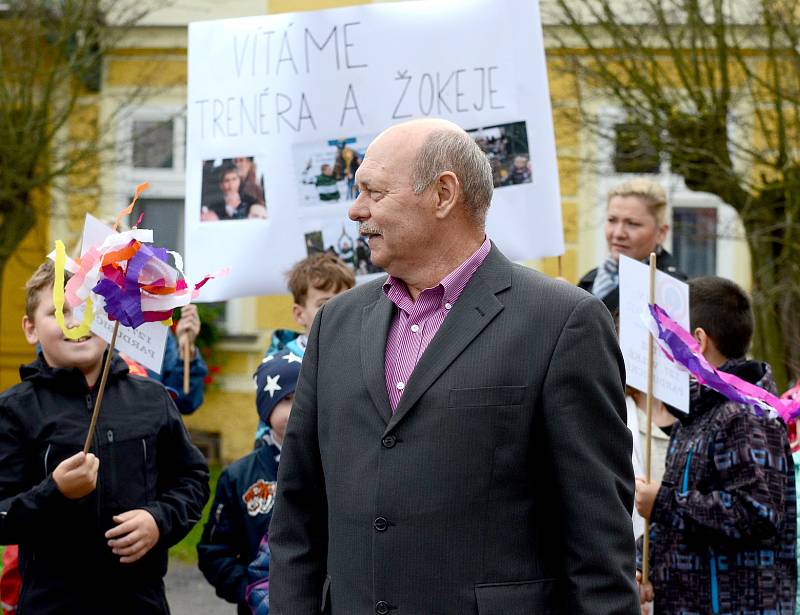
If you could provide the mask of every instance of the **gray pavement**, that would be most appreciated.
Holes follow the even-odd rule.
[[[169,565],[168,573],[165,579],[167,597],[172,615],[235,615],[236,611],[235,605],[230,604],[217,597],[212,586],[205,579],[197,567],[171,558]]]

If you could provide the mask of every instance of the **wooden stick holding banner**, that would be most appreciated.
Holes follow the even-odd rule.
[[[646,427],[645,454],[645,474],[646,482],[650,484],[651,476],[652,438],[652,420],[654,369],[654,340],[652,335],[648,335],[647,368]],[[649,519],[645,519],[643,540],[642,563],[642,584],[648,583],[649,578],[649,549],[650,545],[649,526]],[[655,301],[656,254],[652,251],[649,258],[649,305],[652,306]]]
[[[191,343],[187,335],[181,336],[181,344],[183,360],[183,393],[188,396],[190,387],[190,363]]]
[[[88,453],[92,442],[101,405],[105,390],[113,354],[113,351],[119,327],[119,321],[115,321],[111,339],[107,349],[103,367],[101,379],[90,423],[83,450],[84,455]]]

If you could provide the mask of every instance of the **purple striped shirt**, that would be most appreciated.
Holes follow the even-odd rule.
[[[387,390],[393,414],[396,409],[406,385],[419,359],[438,330],[449,312],[476,271],[490,251],[491,245],[488,236],[477,251],[448,275],[435,287],[423,290],[414,302],[404,282],[391,276],[387,280],[383,287],[384,294],[397,306],[387,337],[385,356],[385,376]]]

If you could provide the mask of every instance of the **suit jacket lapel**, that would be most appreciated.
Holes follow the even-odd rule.
[[[394,311],[394,304],[381,292],[377,300],[363,308],[361,336],[361,353],[362,369],[366,385],[375,407],[384,422],[387,423],[391,415],[391,407],[386,389],[385,372],[385,351],[388,334]]]
[[[387,432],[396,426],[425,392],[458,356],[502,310],[503,305],[495,294],[511,286],[511,264],[493,245],[491,251],[474,275],[449,313],[417,364],[408,382],[399,404],[387,427]],[[383,361],[380,369],[383,373]],[[383,384],[385,394],[385,377]]]

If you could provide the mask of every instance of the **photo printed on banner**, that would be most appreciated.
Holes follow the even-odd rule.
[[[382,269],[373,264],[370,257],[369,244],[367,238],[359,234],[359,224],[346,217],[342,218],[331,218],[307,220],[306,226],[309,230],[304,235],[306,251],[307,255],[324,252],[329,252],[337,256],[353,269],[354,273],[358,276],[381,273]]]
[[[256,156],[235,156],[235,157],[203,161],[202,166],[201,210],[200,217],[201,222],[211,222],[233,220],[264,220],[268,218],[268,210],[265,195],[264,173],[258,169],[263,168]]]
[[[300,215],[304,221],[304,238],[307,255],[326,251],[336,255],[352,268],[357,276],[379,273],[383,271],[371,262],[370,251],[367,238],[359,234],[359,224],[348,218],[348,209],[359,195],[355,174],[364,156],[367,147],[376,135],[337,136],[320,142],[297,144],[293,147],[293,164],[298,184]]]
[[[467,130],[488,157],[492,168],[493,182],[495,188],[532,182],[532,165],[527,133],[527,126],[525,120],[511,123]]]
[[[293,158],[299,189],[301,207],[316,207],[349,202],[358,197],[358,191],[355,181],[355,174],[364,156],[366,148],[375,135],[367,136],[346,136],[334,138],[321,142],[298,144],[293,147]]]

